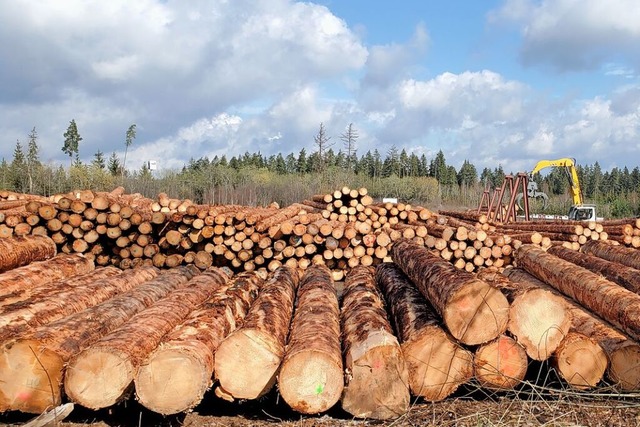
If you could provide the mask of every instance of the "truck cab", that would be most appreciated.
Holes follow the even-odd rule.
[[[594,221],[601,220],[601,218],[598,218],[596,214],[596,206],[591,204],[583,204],[581,205],[575,205],[571,206],[568,216],[568,220],[587,221]]]

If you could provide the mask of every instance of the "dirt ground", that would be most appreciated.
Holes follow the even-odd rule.
[[[498,393],[467,387],[444,401],[435,403],[415,401],[408,412],[397,419],[384,421],[368,420],[357,420],[340,409],[338,405],[327,413],[317,416],[306,416],[291,411],[275,392],[258,401],[228,403],[209,396],[191,413],[164,417],[147,410],[131,399],[111,408],[99,411],[92,411],[76,406],[69,417],[59,425],[63,427],[137,427],[141,426],[186,427],[247,427],[251,426],[270,427],[385,426],[555,426],[640,426],[640,394],[621,396],[607,390],[585,393],[563,390],[531,388],[520,392]],[[20,426],[32,419],[33,415],[13,413],[0,415],[0,425]]]

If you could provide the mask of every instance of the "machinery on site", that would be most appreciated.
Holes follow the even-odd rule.
[[[584,204],[583,196],[577,172],[575,159],[571,158],[562,158],[554,160],[542,160],[538,162],[530,172],[528,172],[529,177],[527,185],[527,198],[537,200],[544,210],[548,201],[548,195],[539,189],[537,183],[533,180],[533,176],[544,168],[555,167],[562,168],[566,174],[570,185],[570,190],[572,198],[572,205],[567,216],[561,218],[572,220],[594,221],[598,219],[596,213],[596,206],[591,204]],[[520,192],[516,197],[516,203],[522,209],[524,194]]]

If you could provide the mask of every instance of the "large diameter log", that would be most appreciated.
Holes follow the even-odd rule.
[[[6,306],[4,311],[0,316],[0,342],[15,337],[28,331],[97,305],[117,295],[154,278],[159,274],[159,270],[153,267],[142,267],[133,271],[122,272],[121,270],[111,267],[106,267],[69,280],[79,283],[82,278],[82,284],[48,295],[41,293],[35,294],[28,300]],[[65,281],[56,283],[64,285]]]
[[[552,359],[554,368],[567,383],[577,389],[584,390],[595,387],[602,379],[607,368],[608,362],[607,357],[602,347],[593,339],[583,334],[576,332],[570,332],[561,343],[556,350]]]
[[[281,266],[276,271],[260,290],[258,296],[245,317],[242,327],[231,333],[220,345],[215,354],[215,376],[219,383],[220,393],[236,399],[255,399],[267,393],[275,383],[277,373],[284,355],[286,340],[293,312],[295,294],[299,279],[298,273],[289,267]]]
[[[508,318],[509,304],[506,298],[500,291],[468,272],[460,270],[447,261],[433,255],[424,247],[406,240],[398,240],[392,247],[392,259],[402,269],[434,307],[442,318],[449,332],[462,343],[472,345],[484,343],[496,338],[506,330]]]
[[[211,387],[214,368],[214,354],[225,337],[240,325],[264,280],[257,273],[242,273],[226,284],[225,288],[215,295],[201,307],[193,311],[182,324],[175,327],[141,365],[134,379],[137,397],[141,404],[152,411],[165,415],[175,414],[195,407],[202,399],[206,390]]]
[[[606,260],[617,263],[622,264],[635,269],[640,270],[640,251],[635,248],[631,248],[620,245],[612,245],[601,241],[591,240],[581,246],[581,252],[599,257]]]
[[[343,365],[340,340],[340,325],[338,301],[330,270],[325,265],[313,265],[306,270],[297,291],[296,306],[288,343],[278,379],[279,390],[286,403],[295,411],[308,414],[316,414],[327,410],[337,403],[344,389]]]
[[[93,261],[78,254],[59,254],[47,260],[34,262],[30,264],[10,270],[0,274],[0,295],[6,295],[21,289],[39,286],[45,283],[70,277],[92,271],[95,267]]]
[[[473,354],[458,344],[454,338],[442,327],[442,322],[434,309],[399,267],[391,263],[383,263],[376,267],[376,281],[386,299],[408,368],[410,390],[413,395],[422,397],[429,401],[440,401],[453,393],[461,385],[469,381],[473,375]]]
[[[570,317],[572,330],[587,336],[595,340],[607,354],[609,361],[607,375],[616,388],[627,391],[639,390],[640,386],[640,344],[639,344],[620,332],[605,321],[586,311],[576,303],[541,281],[520,268],[506,268],[504,273],[512,282],[522,284],[527,287],[535,287],[553,292],[561,298]]]
[[[512,338],[506,335],[501,335],[496,340],[479,346],[475,353],[474,362],[475,377],[483,387],[494,389],[512,389],[518,385],[525,377],[528,365],[528,359],[524,348]]]
[[[38,261],[42,261],[51,258],[57,254],[57,248],[55,242],[46,236],[34,235],[25,235],[27,236],[0,239],[0,273]]]
[[[574,300],[583,306],[619,328],[636,340],[640,339],[640,296],[604,278],[600,275],[550,254],[537,247],[530,245],[522,245],[516,253],[517,266],[522,268],[536,277]]]
[[[125,324],[99,340],[73,358],[67,366],[64,385],[67,396],[73,401],[91,409],[99,409],[113,405],[123,398],[133,382],[134,376],[140,364],[159,344],[163,336],[179,324],[195,309],[210,297],[226,283],[227,277],[221,270],[203,273],[192,278],[185,287],[171,291],[167,296],[135,315]]]
[[[342,409],[359,418],[390,419],[405,414],[409,408],[410,401],[408,372],[402,350],[387,318],[384,301],[376,286],[373,268],[360,266],[353,269],[347,274],[341,301],[341,315],[346,377],[344,390],[341,400]]]
[[[571,326],[571,318],[565,307],[563,298],[546,289],[522,281],[512,282],[506,275],[485,269],[478,272],[478,276],[500,289],[507,297],[510,303],[509,320],[507,330],[516,338],[518,343],[523,346],[528,356],[534,360],[543,361],[550,357],[567,334]]]
[[[0,410],[17,410],[30,413],[39,413],[50,407],[61,403],[63,374],[66,363],[77,353],[124,323],[137,313],[165,296],[172,290],[183,286],[194,274],[195,267],[189,268],[185,267],[169,271],[129,291],[88,309],[38,328],[33,332],[19,339],[5,343],[0,350]]]
[[[608,261],[600,257],[576,251],[559,246],[555,246],[548,249],[547,252],[558,257],[599,274],[625,288],[635,293],[640,293],[640,270],[621,264],[614,262]]]

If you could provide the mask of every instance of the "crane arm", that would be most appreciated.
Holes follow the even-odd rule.
[[[569,179],[574,206],[583,204],[583,198],[578,176],[577,172],[575,159],[569,158],[560,158],[562,159],[550,160],[542,160],[537,163],[530,173],[531,176],[543,169],[549,167],[561,167],[565,168]]]

